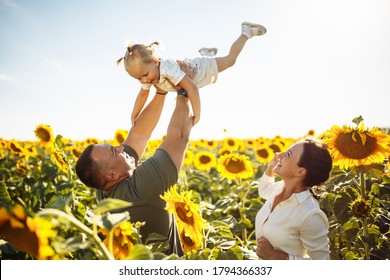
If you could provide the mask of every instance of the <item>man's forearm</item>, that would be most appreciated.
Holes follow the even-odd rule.
[[[165,99],[165,95],[156,94],[151,101],[141,113],[137,119],[135,126],[132,126],[126,139],[123,143],[124,144],[128,145],[134,149],[140,158],[141,158],[148,142],[155,127],[160,117],[163,107]]]
[[[147,137],[150,137],[160,118],[164,103],[165,99],[165,95],[155,95],[152,100],[145,108],[137,118],[137,124],[133,129],[135,134],[139,135],[141,134]]]
[[[186,138],[189,136],[192,125],[189,121],[190,114],[189,99],[186,97],[179,95],[178,94],[176,107],[167,130],[167,137],[170,137],[172,135],[179,135],[179,138]]]

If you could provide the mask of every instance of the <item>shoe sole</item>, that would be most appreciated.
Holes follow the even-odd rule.
[[[252,27],[259,27],[259,29],[260,33],[255,34],[258,36],[265,34],[267,31],[267,29],[263,26],[259,24],[248,22],[242,22],[241,26],[242,25],[250,25]]]
[[[213,53],[212,56],[215,56],[217,54],[218,50],[217,48],[202,48],[197,51],[202,55],[202,50],[206,50]]]

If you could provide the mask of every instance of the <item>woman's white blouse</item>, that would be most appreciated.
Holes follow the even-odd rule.
[[[261,178],[258,185],[259,195],[267,200],[257,214],[255,223],[256,231],[256,238],[263,236],[268,239],[274,248],[289,254],[289,259],[330,259],[328,233],[328,220],[324,212],[320,209],[318,201],[312,195],[309,190],[298,193],[294,193],[291,197],[277,205],[271,213],[271,211],[275,196],[281,193],[284,187],[284,181],[275,182],[274,178],[264,174]]]

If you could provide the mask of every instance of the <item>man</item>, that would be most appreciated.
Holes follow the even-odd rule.
[[[174,253],[179,255],[183,254],[179,236],[174,217],[164,210],[166,203],[159,197],[177,182],[179,172],[181,168],[193,123],[193,117],[191,116],[188,98],[183,95],[178,95],[175,108],[168,127],[166,137],[153,156],[137,166],[138,161],[144,152],[148,141],[160,117],[165,98],[165,94],[156,94],[153,99],[137,119],[136,125],[131,128],[126,139],[121,145],[116,147],[106,144],[96,144],[88,146],[80,156],[76,166],[76,171],[81,181],[88,186],[97,189],[97,196],[98,200],[109,198],[121,199],[133,203],[129,210],[131,222],[143,221],[147,223],[140,229],[143,241],[153,232],[167,236],[170,246],[168,254]]]

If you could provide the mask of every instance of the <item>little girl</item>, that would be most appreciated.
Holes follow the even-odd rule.
[[[136,119],[142,110],[147,100],[150,88],[153,85],[156,89],[156,93],[165,95],[168,91],[177,91],[177,93],[186,95],[190,100],[194,117],[194,125],[200,120],[200,100],[198,88],[216,82],[218,74],[234,65],[237,58],[248,39],[265,34],[267,29],[261,25],[247,22],[243,22],[241,34],[231,47],[228,55],[223,57],[213,57],[218,50],[214,48],[209,49],[203,48],[198,51],[204,56],[193,59],[185,59],[194,74],[192,80],[180,69],[179,65],[175,60],[169,59],[162,59],[157,57],[152,47],[159,42],[155,42],[150,45],[137,44],[129,45],[124,56],[117,61],[118,65],[123,59],[125,69],[131,77],[137,79],[141,82],[142,86],[136,99],[131,117],[133,126]]]

